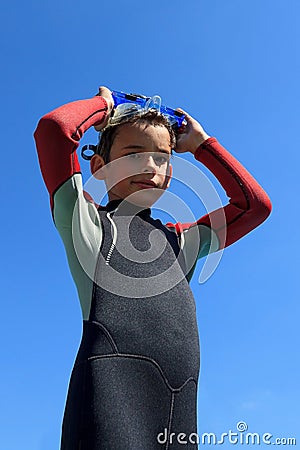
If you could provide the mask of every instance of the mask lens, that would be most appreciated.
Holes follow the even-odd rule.
[[[109,125],[113,125],[117,124],[121,122],[125,119],[142,113],[143,109],[140,105],[133,103],[124,103],[119,105],[115,108],[113,116],[111,117],[109,121]]]

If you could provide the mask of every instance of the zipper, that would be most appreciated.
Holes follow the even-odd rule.
[[[185,240],[184,231],[182,231],[182,233],[180,235],[180,248],[183,252],[184,243],[185,245]]]
[[[112,213],[116,211],[111,211],[113,212],[107,212],[107,217],[111,223],[112,227],[112,234],[113,236],[112,243],[109,250],[105,261],[106,265],[109,265],[112,253],[116,245],[117,237],[117,229],[116,225],[111,216]]]

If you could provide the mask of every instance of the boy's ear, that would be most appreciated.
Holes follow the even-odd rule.
[[[105,178],[104,171],[102,168],[106,165],[105,164],[103,157],[97,154],[96,154],[94,155],[93,155],[90,161],[90,166],[91,172],[94,177],[99,180],[103,180]]]
[[[167,179],[166,190],[169,186],[172,178],[173,169],[171,163],[168,168]]]

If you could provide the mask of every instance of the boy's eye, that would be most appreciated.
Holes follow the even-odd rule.
[[[129,154],[125,156],[127,156],[131,159],[135,159],[136,160],[141,159],[142,155],[142,153],[136,152],[132,153]]]
[[[157,165],[161,165],[167,163],[169,159],[169,156],[167,155],[161,155],[161,156],[156,154],[154,155],[153,156],[154,160]]]
[[[166,154],[150,153],[149,155],[149,152],[135,152],[125,155],[128,156],[130,159],[135,160],[140,160],[145,157],[146,159],[150,155],[152,156],[156,165],[161,165],[167,163],[169,160],[171,155]]]

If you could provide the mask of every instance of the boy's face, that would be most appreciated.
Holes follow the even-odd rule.
[[[101,156],[97,155],[93,157],[94,161],[94,165],[100,164],[102,175],[98,178],[104,178],[107,188],[109,200],[120,199],[126,199],[132,203],[145,207],[150,207],[162,194],[166,190],[170,183],[172,172],[172,168],[169,161],[171,154],[171,149],[170,136],[168,130],[163,126],[154,126],[150,124],[141,122],[143,123],[125,124],[120,126],[113,142],[110,153],[110,162],[104,166],[104,162]]]

